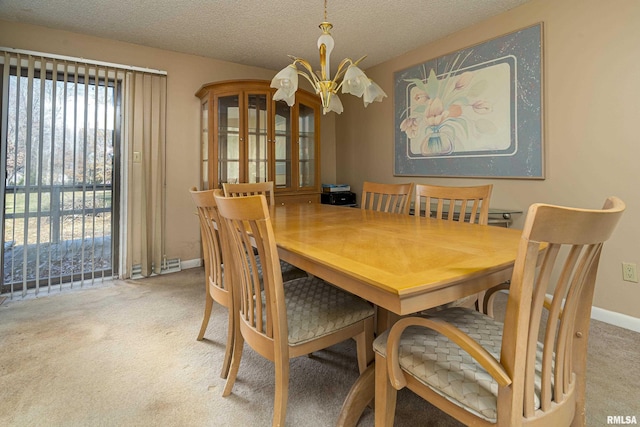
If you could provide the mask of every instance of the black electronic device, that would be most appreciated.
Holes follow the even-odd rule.
[[[344,206],[356,206],[356,197],[355,193],[348,191],[345,192],[339,192],[321,193],[321,203],[326,204]]]

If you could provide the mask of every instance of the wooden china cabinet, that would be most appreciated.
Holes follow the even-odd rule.
[[[283,101],[274,101],[272,97],[276,90],[269,87],[270,81],[246,80],[238,80],[206,84],[195,94],[201,101],[201,189],[221,188],[223,182],[274,182],[276,203],[318,203],[320,199],[320,101],[314,94],[301,90],[296,92],[296,102],[291,108]]]

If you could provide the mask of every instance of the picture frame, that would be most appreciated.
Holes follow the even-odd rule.
[[[394,73],[394,176],[427,176],[544,179],[544,161],[542,115],[543,106],[542,91],[542,43],[543,23],[533,25],[478,44],[430,60]]]

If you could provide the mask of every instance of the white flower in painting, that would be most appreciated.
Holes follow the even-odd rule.
[[[491,112],[493,108],[492,109],[492,105],[488,102],[483,100],[478,100],[472,104],[473,111],[479,114],[487,114]]]
[[[419,126],[418,119],[414,118],[405,118],[402,122],[400,126],[401,131],[405,132],[409,138],[414,138],[418,135]]]
[[[461,90],[469,86],[470,83],[473,77],[473,73],[471,72],[465,72],[457,76],[457,77],[454,88],[456,89],[454,90]]]
[[[420,140],[420,153],[427,155],[448,155],[455,151],[455,144],[463,144],[469,137],[471,133],[486,134],[495,133],[497,127],[490,119],[475,117],[475,115],[485,115],[493,112],[493,103],[479,97],[487,87],[487,81],[481,78],[477,71],[462,71],[462,64],[466,58],[458,56],[442,71],[437,74],[434,68],[428,70],[426,79],[417,78],[405,80],[411,84],[411,92],[407,96],[408,103],[404,119],[400,124],[400,131],[405,133],[407,138]]]
[[[416,91],[416,92],[413,96],[413,101],[417,104],[426,104],[430,99],[428,93],[424,91]]]
[[[447,118],[449,114],[448,110],[444,110],[442,100],[439,98],[434,98],[429,104],[425,113],[426,124],[429,126],[438,126],[444,122]]]

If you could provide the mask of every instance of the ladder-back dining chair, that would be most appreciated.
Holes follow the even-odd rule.
[[[443,186],[416,184],[415,189],[415,196],[414,207],[415,215],[422,214],[422,207],[424,203],[425,216],[451,221],[474,223],[487,226],[490,200],[493,184],[467,187]],[[484,292],[479,294],[466,297],[446,305],[447,306],[471,306],[477,303],[479,311],[483,309]],[[506,288],[501,283],[500,289]]]
[[[440,186],[421,184],[416,184],[416,195],[414,204],[415,214],[422,211],[422,205],[424,201],[426,216],[431,216],[440,219],[444,219],[452,221],[475,223],[482,225],[488,225],[489,204],[493,185],[487,185],[466,187]]]
[[[218,231],[219,221],[216,203],[213,195],[214,190],[198,191],[196,187],[191,187],[190,192],[196,206],[199,219],[205,270],[206,290],[205,309],[200,331],[197,338],[199,341],[203,339],[210,319],[214,301],[228,310],[228,328],[226,348],[221,374],[221,378],[227,378],[231,360],[231,352],[233,348],[233,335],[234,331],[233,318],[231,309],[232,301],[231,288],[223,277],[222,249]]]
[[[231,197],[255,195],[265,195],[270,206],[274,206],[275,202],[274,185],[273,181],[265,181],[267,182],[249,183],[222,183],[225,197]]]
[[[375,426],[392,426],[398,389],[406,387],[466,425],[483,426],[585,426],[585,372],[590,316],[597,271],[604,242],[610,238],[625,209],[624,203],[616,197],[606,199],[603,209],[580,209],[534,203],[528,210],[515,264],[503,323],[477,311],[460,307],[443,310],[430,317],[410,317],[402,319],[375,340]]]
[[[254,195],[264,195],[269,206],[275,206],[274,184],[272,180],[267,182],[251,183],[223,183],[223,191],[225,197],[238,197]],[[307,272],[298,268],[291,264],[281,260],[280,263],[284,281],[307,276]],[[257,269],[261,269],[260,264]]]
[[[361,209],[380,211],[384,212],[410,214],[411,200],[414,189],[414,183],[393,184],[377,183],[365,181],[363,184],[361,203]]]
[[[361,373],[373,359],[372,345],[374,330],[373,318],[374,311],[370,303],[314,277],[306,277],[283,282],[275,239],[265,196],[224,197],[218,189],[215,195],[221,219],[224,224],[223,237],[227,238],[229,243],[225,248],[231,253],[224,253],[225,259],[232,258],[234,292],[237,310],[236,333],[231,369],[222,396],[230,395],[237,376],[245,340],[258,354],[275,363],[275,390],[273,426],[285,425],[289,377],[289,359],[323,349],[351,338],[355,338],[357,345],[357,364]],[[263,265],[263,287],[256,272],[256,251]]]

